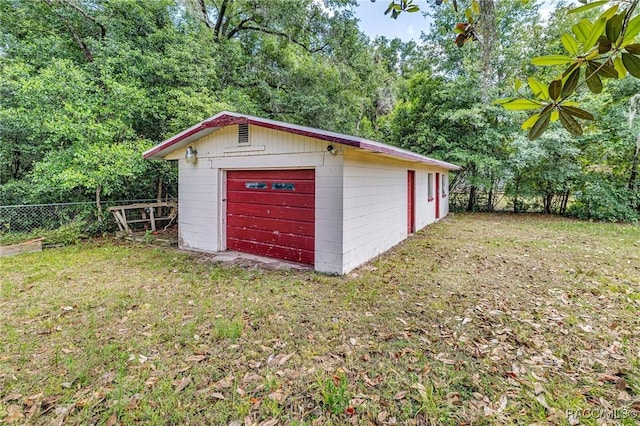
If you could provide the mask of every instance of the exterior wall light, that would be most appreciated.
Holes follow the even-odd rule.
[[[186,150],[185,155],[185,161],[190,164],[195,164],[197,160],[197,150],[193,149],[190,145]]]
[[[336,156],[338,154],[338,150],[332,145],[328,145],[330,146],[327,146],[327,151],[332,155]]]

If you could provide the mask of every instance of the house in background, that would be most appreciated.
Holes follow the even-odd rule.
[[[149,149],[142,155],[148,159],[179,160],[179,246],[184,249],[208,252],[234,250],[310,264],[320,273],[345,274],[392,247],[417,230],[448,215],[448,173],[461,167],[375,141],[298,125],[229,112],[221,112]]]

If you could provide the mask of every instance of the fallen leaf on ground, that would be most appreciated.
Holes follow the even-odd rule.
[[[399,400],[404,399],[407,393],[407,391],[400,391],[396,393],[394,397],[395,400]]]
[[[144,382],[145,386],[149,387],[153,387],[159,380],[159,378],[154,376],[153,376],[151,377],[150,377]]]
[[[9,405],[6,410],[7,412],[7,416],[1,421],[4,423],[8,423],[8,424],[17,422],[23,419],[24,418],[24,414],[23,414],[21,409],[18,405],[12,404],[14,405]]]
[[[112,426],[116,425],[117,421],[117,417],[116,413],[113,413],[107,420],[105,424],[107,426]]]
[[[205,355],[191,355],[184,360],[187,362],[200,362],[205,360],[209,357]]]
[[[174,385],[175,389],[175,393],[178,393],[185,389],[191,382],[191,377],[189,376],[183,378],[179,380],[175,380],[171,383]]]

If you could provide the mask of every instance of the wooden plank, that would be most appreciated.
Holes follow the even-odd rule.
[[[157,231],[156,230],[156,226],[154,214],[155,208],[149,208],[150,218],[151,227],[153,232]]]
[[[42,243],[44,238],[36,239],[17,244],[2,246],[0,246],[0,257],[16,255],[25,253],[42,252]]]

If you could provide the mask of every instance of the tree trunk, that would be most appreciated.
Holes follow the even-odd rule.
[[[633,191],[638,185],[636,181],[638,172],[638,163],[640,159],[640,137],[639,135],[634,155],[633,157],[631,171],[628,186],[629,189]]]
[[[492,80],[495,74],[493,64],[494,49],[496,36],[496,20],[494,0],[480,0],[479,4],[481,13],[478,22],[478,31],[481,38],[480,42],[481,46],[482,86],[482,98],[486,100],[490,95],[489,89],[493,86]]]
[[[513,211],[514,213],[518,213],[519,212],[518,205],[518,197],[520,185],[519,177],[517,177],[513,180],[515,180],[515,194],[513,204]]]
[[[562,215],[563,215],[566,213],[569,195],[570,193],[570,191],[568,189],[564,191],[562,198],[562,200],[559,213]]]
[[[551,206],[553,199],[553,193],[546,193],[543,197],[543,199],[544,213],[549,214],[551,214],[552,210]]]
[[[157,188],[157,202],[162,202],[162,197],[163,187],[162,178],[160,178],[158,179]]]
[[[469,194],[469,198],[467,206],[466,211],[471,212],[476,210],[477,196],[477,190],[476,186],[472,185],[470,188]]]
[[[103,221],[103,213],[101,203],[101,186],[97,186],[96,189],[96,204],[98,216],[98,221],[101,222]]]

